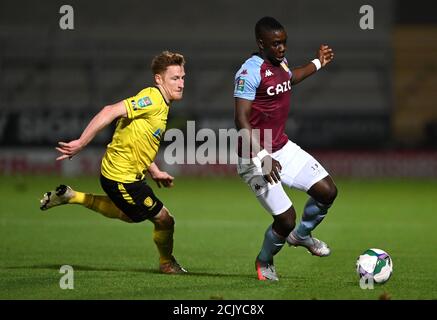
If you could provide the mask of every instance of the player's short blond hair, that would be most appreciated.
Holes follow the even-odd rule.
[[[167,67],[174,65],[182,66],[185,64],[185,60],[183,55],[178,53],[174,53],[169,51],[164,51],[159,54],[153,58],[151,65],[151,68],[154,75],[159,74],[161,74],[166,71]]]

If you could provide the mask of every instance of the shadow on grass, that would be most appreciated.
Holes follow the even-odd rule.
[[[99,267],[79,265],[74,265],[72,266],[75,271],[87,271],[110,272],[134,272],[139,273],[158,274],[162,274],[158,269],[142,268],[129,268],[125,269],[119,268]],[[194,276],[217,277],[246,278],[252,279],[254,275],[242,274],[219,273],[209,272],[190,271],[186,274],[180,275],[178,276]],[[60,264],[42,264],[40,265],[33,265],[11,266],[4,267],[0,268],[4,270],[18,270],[35,269],[39,269],[43,270],[46,269],[55,270],[59,270],[62,265]]]

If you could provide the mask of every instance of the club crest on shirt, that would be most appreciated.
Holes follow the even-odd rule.
[[[133,110],[137,110],[136,102],[133,98],[131,101],[130,99],[130,102],[132,106]]]
[[[146,97],[148,96],[144,97],[138,100],[138,107],[140,108],[144,108],[148,106],[152,105],[152,101],[151,101],[150,97]]]

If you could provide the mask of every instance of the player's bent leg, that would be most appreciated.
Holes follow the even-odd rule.
[[[173,255],[173,240],[174,228],[175,222],[173,216],[169,212],[167,208],[163,207],[158,214],[151,218],[150,219],[154,225],[153,240],[157,248],[160,255],[159,261],[160,267],[160,272],[167,274],[183,274],[188,272],[182,267],[179,264],[176,260]]]
[[[107,195],[96,195],[73,190],[70,186],[64,185],[60,185],[53,191],[46,192],[40,202],[40,210],[46,210],[64,204],[78,204],[97,212],[108,218],[118,219],[129,223],[133,222],[130,218],[121,211],[111,200]]]
[[[274,220],[273,224],[268,227],[265,233],[262,248],[255,261],[255,266],[259,280],[268,280],[275,281],[279,280],[273,261],[273,257],[281,250],[285,243],[285,240],[287,236],[295,226],[295,211],[292,205],[288,210],[280,214],[273,216]]]
[[[277,214],[272,213],[274,221],[267,229],[264,235],[264,240],[260,252],[255,261],[255,266],[257,273],[258,280],[265,280],[278,281],[279,279],[277,275],[273,260],[274,256],[282,249],[286,241],[287,236],[295,226],[295,211],[288,197],[287,198],[290,207],[284,212]],[[277,190],[277,197],[283,193],[279,191],[283,187],[275,189]],[[264,203],[264,207],[269,206],[268,203]],[[258,196],[262,198],[262,195]]]
[[[74,204],[74,203],[83,205],[87,208],[99,213],[108,218],[114,219],[118,219],[130,223],[135,222],[129,218],[123,211],[118,208],[108,196],[104,195],[97,195],[86,193],[76,192],[76,196],[70,200],[69,204],[70,203]]]
[[[331,206],[337,195],[337,189],[331,177],[327,175],[326,177],[314,184],[308,191],[308,193],[311,197],[307,202],[305,206],[301,222],[295,230],[293,230],[287,238],[288,245],[301,246],[306,247],[311,254],[322,257],[330,255],[331,251],[326,243],[316,238],[312,237],[311,233],[325,217],[330,206]]]
[[[295,212],[290,199],[284,190],[281,183],[270,184],[263,178],[261,170],[252,163],[248,164],[241,163],[240,162],[237,167],[239,175],[249,186],[259,202],[272,216],[274,220],[273,224],[268,227],[264,235],[264,239],[261,250],[255,261],[255,266],[259,280],[266,280],[277,281],[278,279],[273,261],[273,257],[280,251],[285,243],[285,239],[294,227],[295,223]]]

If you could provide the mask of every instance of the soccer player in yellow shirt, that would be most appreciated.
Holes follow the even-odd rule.
[[[173,245],[174,219],[165,206],[155,195],[145,179],[145,173],[149,173],[151,177],[160,186],[169,187],[173,186],[173,177],[166,172],[160,170],[157,165],[153,162],[160,146],[161,137],[165,131],[170,102],[182,99],[183,94],[185,73],[184,69],[185,59],[181,54],[164,51],[155,57],[152,62],[152,71],[154,75],[155,86],[143,89],[137,95],[111,105],[105,106],[90,122],[81,135],[79,139],[68,142],[59,142],[57,149],[61,154],[56,160],[70,159],[84,148],[96,135],[101,130],[117,119],[117,125],[111,142],[107,147],[101,166],[100,183],[106,195],[96,195],[77,191],[66,185],[60,185],[54,191],[46,192],[40,202],[40,210],[46,210],[62,204],[80,204],[109,218],[115,218],[126,222],[137,223],[149,219],[154,225],[153,239],[158,249],[160,257],[160,271],[167,274],[186,273],[186,270],[179,265],[173,255]]]

